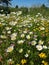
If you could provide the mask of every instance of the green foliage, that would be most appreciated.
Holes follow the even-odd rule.
[[[5,5],[8,6],[8,3],[9,5],[11,0],[0,0],[1,5],[3,3],[7,4]]]
[[[18,9],[18,5],[17,4],[15,8]]]
[[[26,7],[21,7],[20,10],[21,10],[23,15],[28,14],[28,8]]]

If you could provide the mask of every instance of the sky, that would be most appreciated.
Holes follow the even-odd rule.
[[[37,6],[44,4],[48,7],[49,7],[49,2],[48,4],[47,0],[12,0],[11,5],[12,3],[12,7],[15,7],[17,4],[20,8],[22,6],[26,7]]]

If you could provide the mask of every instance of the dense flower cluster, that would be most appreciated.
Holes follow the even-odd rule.
[[[26,15],[22,16],[21,14],[23,13],[20,11],[17,12],[12,12],[6,16],[4,15],[6,14],[2,14],[2,16],[0,13],[0,64],[3,65],[49,65],[49,18],[43,17],[43,15],[39,13],[38,12],[36,16]]]

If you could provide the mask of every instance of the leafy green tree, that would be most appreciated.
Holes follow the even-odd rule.
[[[8,6],[12,4],[10,2],[13,0],[0,0],[0,4],[5,4],[6,6],[5,10],[4,11],[7,16],[7,13],[11,12],[10,11]]]
[[[5,3],[8,8],[9,3],[10,5],[11,3],[10,2],[13,0],[0,0],[1,5],[2,4]]]
[[[17,10],[18,6],[17,4],[15,8],[16,8]]]

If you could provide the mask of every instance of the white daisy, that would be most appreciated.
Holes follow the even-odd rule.
[[[14,46],[11,46],[7,48],[6,51],[7,52],[12,52],[14,48]]]
[[[40,51],[43,49],[42,45],[36,45],[37,50]]]

